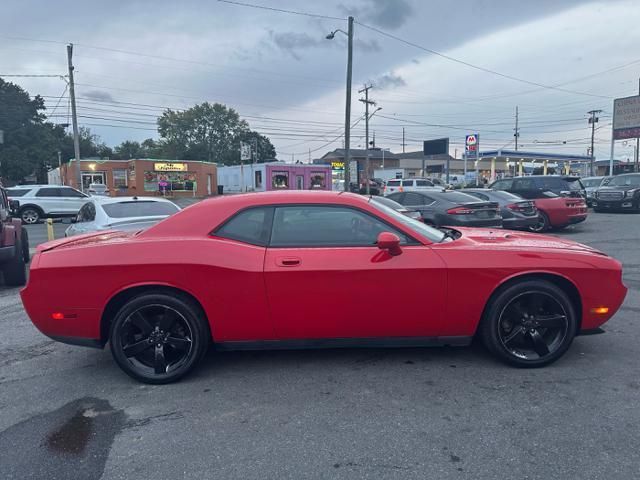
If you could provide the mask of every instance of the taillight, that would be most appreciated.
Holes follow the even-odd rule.
[[[470,214],[474,213],[474,210],[463,207],[458,207],[447,210],[447,214],[458,215],[463,215]]]
[[[528,202],[526,203],[518,203],[508,204],[506,207],[512,211],[523,212],[530,210],[534,206],[530,203]]]

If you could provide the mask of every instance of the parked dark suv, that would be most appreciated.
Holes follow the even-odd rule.
[[[526,199],[545,198],[545,192],[551,192],[558,196],[581,198],[586,199],[586,190],[580,181],[579,177],[559,175],[533,175],[529,176],[500,179],[489,186],[493,189],[507,191],[521,196]]]
[[[592,203],[594,211],[598,212],[614,210],[623,210],[640,212],[640,173],[622,174],[612,177],[607,185],[599,187],[596,191]]]
[[[17,210],[19,206],[17,201],[9,202],[6,192],[0,185],[0,270],[3,275],[5,284],[9,286],[20,286],[26,284],[26,265],[29,261],[29,243],[26,229],[23,228],[21,220],[13,217],[13,211]]]

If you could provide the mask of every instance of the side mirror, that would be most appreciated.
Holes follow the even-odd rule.
[[[18,200],[10,200],[9,203],[9,207],[11,211],[17,211],[19,208],[20,204]]]
[[[387,250],[391,256],[396,256],[402,254],[402,250],[400,247],[400,238],[396,234],[389,232],[382,232],[378,235],[377,242],[378,248],[382,250]]]

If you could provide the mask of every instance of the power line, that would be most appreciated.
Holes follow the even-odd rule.
[[[407,40],[379,29],[356,21],[356,23],[365,28],[372,30],[379,34],[413,47],[427,52],[453,62],[478,70],[508,79],[519,82],[547,89],[552,89],[569,93],[601,98],[611,98],[605,96],[583,92],[574,91],[560,88],[531,81],[511,75],[477,65],[473,64],[428,48]]]
[[[347,19],[343,17],[339,17],[326,15],[316,14],[305,12],[283,9],[253,4],[242,2],[227,0],[218,0],[218,2],[223,3],[239,6],[271,11],[273,12],[290,14],[309,17],[336,20],[341,20],[346,21]]]

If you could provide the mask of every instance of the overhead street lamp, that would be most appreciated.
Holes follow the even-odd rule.
[[[329,33],[325,38],[329,40],[334,39],[337,32],[345,34],[348,38],[347,72],[346,79],[346,93],[345,116],[344,148],[345,152],[344,161],[344,190],[349,192],[350,178],[350,125],[351,103],[352,77],[352,64],[353,42],[353,30],[354,16],[348,16],[348,28],[347,32],[337,29]]]

